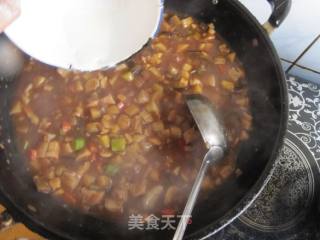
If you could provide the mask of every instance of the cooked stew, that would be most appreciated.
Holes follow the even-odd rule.
[[[184,97],[187,94],[203,94],[210,99],[221,114],[227,132],[228,150],[223,161],[218,165],[212,166],[202,185],[203,193],[208,193],[216,188],[228,177],[241,174],[235,163],[240,142],[248,138],[252,120],[249,107],[247,84],[244,71],[235,54],[215,31],[214,25],[201,23],[190,17],[180,17],[174,14],[166,14],[159,34],[141,51],[125,62],[111,69],[94,72],[75,72],[52,68],[33,60],[28,61],[22,73],[11,110],[11,114],[19,143],[19,148],[28,161],[37,191],[55,196],[72,206],[76,206],[91,213],[101,214],[105,216],[135,213],[144,214],[155,213],[165,208],[179,210],[184,204],[203,158],[207,150],[187,108]]]

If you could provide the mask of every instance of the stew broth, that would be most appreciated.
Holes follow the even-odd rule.
[[[73,72],[53,68],[32,60],[28,61],[22,73],[11,110],[12,117],[21,152],[26,156],[38,191],[56,196],[72,206],[76,206],[86,211],[106,216],[136,213],[147,215],[168,208],[178,211],[183,207],[203,158],[207,150],[187,108],[184,98],[185,94],[203,94],[211,100],[221,115],[227,132],[228,150],[223,161],[218,165],[212,166],[204,180],[202,187],[204,193],[212,191],[224,181],[228,176],[241,174],[235,163],[240,142],[248,138],[252,119],[250,111],[244,71],[235,54],[215,31],[213,24],[200,23],[190,17],[183,18],[173,14],[165,14],[160,33],[144,49],[122,64],[106,71],[88,72]]]

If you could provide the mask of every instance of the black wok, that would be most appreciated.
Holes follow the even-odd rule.
[[[165,4],[166,8],[185,14],[194,16],[203,21],[214,22],[217,30],[236,52],[244,67],[249,85],[250,102],[253,116],[253,129],[248,141],[243,143],[237,161],[238,166],[243,172],[242,177],[229,179],[206,200],[197,205],[193,214],[193,223],[188,227],[187,238],[192,239],[202,239],[214,234],[231,222],[247,209],[262,190],[272,175],[278,151],[281,146],[286,128],[287,116],[287,95],[285,79],[279,59],[266,31],[248,11],[236,0],[166,0]],[[15,87],[16,81],[14,75],[0,73],[0,106],[1,110],[0,123],[0,139],[1,143],[0,158],[0,202],[4,204],[16,220],[22,222],[35,231],[51,239],[132,239],[171,239],[174,231],[128,231],[128,225],[122,226],[84,214],[77,210],[65,207],[49,196],[37,192],[31,177],[25,165],[25,159],[18,153],[8,112],[10,106],[12,91]],[[291,4],[291,0],[269,0],[273,7],[273,14],[269,21],[268,27],[278,27],[286,16]],[[6,57],[0,55],[0,69],[4,69]],[[0,50],[7,40],[3,34],[0,38]]]

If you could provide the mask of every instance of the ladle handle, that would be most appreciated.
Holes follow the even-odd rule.
[[[200,190],[203,179],[207,171],[208,167],[210,164],[220,160],[222,158],[223,154],[223,149],[220,147],[212,147],[208,152],[205,157],[203,161],[197,176],[190,194],[186,205],[175,233],[173,240],[182,240],[187,227],[189,221],[192,216],[191,214],[193,210],[195,204]]]

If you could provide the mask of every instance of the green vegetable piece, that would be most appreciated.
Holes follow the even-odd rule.
[[[111,148],[113,152],[120,152],[125,150],[126,146],[126,141],[124,137],[116,137],[111,140]]]
[[[110,176],[114,176],[119,170],[119,166],[113,164],[109,164],[105,166],[105,173]]]
[[[24,150],[27,150],[29,146],[29,142],[27,141],[26,141],[23,147]]]
[[[74,141],[74,150],[77,151],[78,151],[84,148],[86,144],[86,140],[84,138],[80,137],[78,139],[77,137]]]

